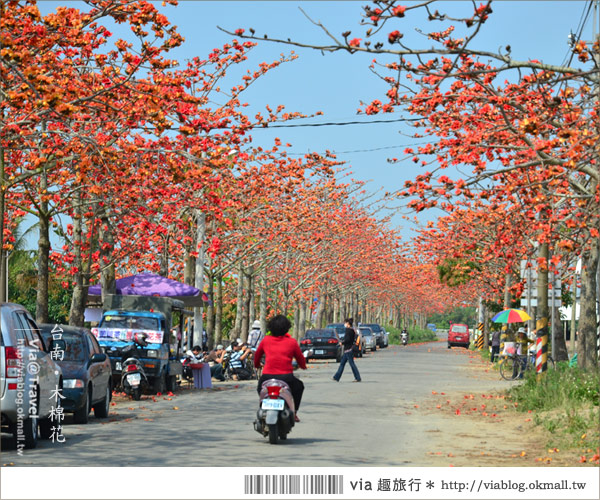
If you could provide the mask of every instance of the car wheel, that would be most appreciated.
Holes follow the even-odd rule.
[[[163,394],[164,392],[165,394],[166,386],[166,375],[163,371],[158,377],[155,377],[154,382],[154,392],[158,394],[159,393]]]
[[[91,410],[91,391],[89,388],[86,394],[86,398],[82,407],[74,412],[74,422],[77,424],[87,424],[89,419],[89,414]]]
[[[100,401],[100,402],[93,406],[94,412],[96,418],[107,418],[109,414],[111,392],[110,385],[107,385],[104,399]]]
[[[166,384],[166,390],[172,392],[176,391],[177,383],[177,379],[175,375],[171,375],[167,377]]]
[[[451,345],[449,342],[448,344],[448,349],[452,348],[451,347]]]
[[[24,445],[26,449],[32,449],[36,448],[38,439],[38,422],[37,418],[28,418],[24,420],[23,430],[25,441]],[[15,440],[17,437],[15,434]]]

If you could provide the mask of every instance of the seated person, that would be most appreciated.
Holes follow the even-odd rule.
[[[229,359],[229,364],[232,374],[233,380],[249,380],[251,377],[251,373],[246,367],[246,361],[252,350],[238,340],[232,341],[231,348],[232,350]]]
[[[226,352],[222,345],[220,344],[207,355],[205,359],[209,364],[212,377],[220,381],[224,381],[225,379],[223,372],[223,362]]]
[[[192,348],[192,350],[188,350],[186,353],[186,357],[188,358],[190,363],[200,363],[204,362],[204,355],[200,346],[197,345]]]
[[[192,368],[191,370],[190,364],[195,364],[204,362],[204,356],[201,350],[201,346],[196,345],[190,350],[186,351],[186,357],[183,364],[183,377],[189,380],[193,378]]]

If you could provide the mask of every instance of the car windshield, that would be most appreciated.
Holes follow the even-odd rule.
[[[379,332],[382,330],[380,326],[377,324],[371,324],[367,325],[363,325],[369,328],[374,332]]]
[[[366,328],[361,328],[360,331],[361,334],[365,336],[370,336],[372,335],[372,331],[370,329]]]
[[[63,331],[60,338],[65,341],[66,346],[64,352],[64,357],[61,361],[67,361],[84,362],[86,359],[86,347],[83,338],[79,335]],[[50,333],[41,332],[46,345],[50,345],[50,344],[54,336]]]
[[[453,325],[451,329],[453,333],[467,333],[467,326],[465,325]]]
[[[328,330],[310,330],[308,331],[307,331],[305,336],[308,338],[325,337],[334,337],[335,335],[334,331]]]
[[[105,316],[102,323],[102,327],[107,328],[118,328],[140,330],[151,330],[158,331],[159,329],[158,318],[135,316]]]

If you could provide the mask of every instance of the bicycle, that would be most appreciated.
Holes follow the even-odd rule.
[[[514,352],[502,355],[499,362],[500,374],[505,380],[509,380],[522,379],[525,372],[534,369],[536,356],[535,352],[530,351],[527,356],[520,355]],[[555,367],[555,363],[551,355],[547,355],[547,364],[548,370],[553,370]]]

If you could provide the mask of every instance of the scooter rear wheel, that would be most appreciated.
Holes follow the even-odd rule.
[[[141,388],[139,387],[132,390],[132,396],[134,400],[139,401],[141,398]]]
[[[278,426],[277,424],[269,424],[269,440],[270,444],[277,444],[278,442],[279,437]]]

